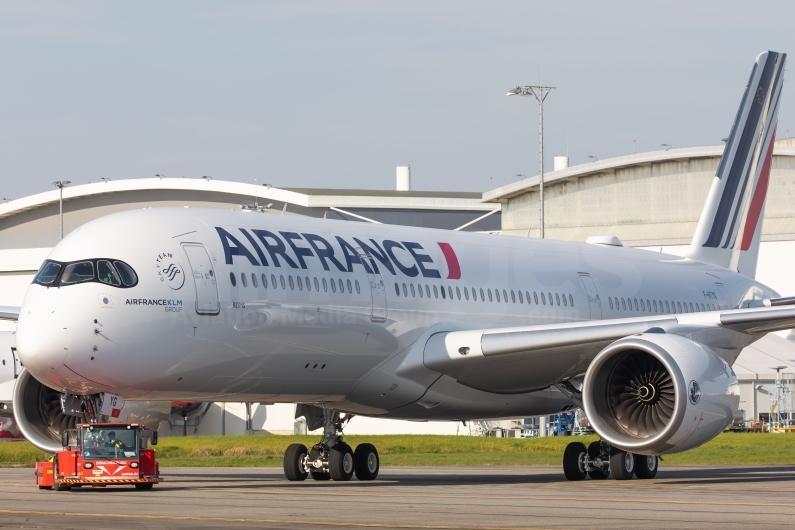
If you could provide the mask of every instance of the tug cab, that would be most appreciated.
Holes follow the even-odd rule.
[[[153,445],[157,445],[157,432],[136,423],[90,423],[77,425],[75,429],[62,431],[62,450],[57,452],[50,461],[37,463],[35,477],[39,489],[68,490],[74,487],[88,486],[101,487],[112,485],[132,485],[137,489],[145,490],[152,489],[153,485],[160,482],[159,465],[155,457],[155,450],[147,448],[147,439]]]

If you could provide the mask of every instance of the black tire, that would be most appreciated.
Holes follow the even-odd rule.
[[[565,477],[569,480],[574,481],[578,481],[582,480],[586,477],[587,473],[583,465],[584,457],[588,454],[584,444],[580,442],[573,442],[568,444],[564,452],[563,459],[563,468]]]
[[[310,472],[310,474],[313,480],[320,481],[326,481],[331,479],[331,477],[329,473],[321,472]]]
[[[368,443],[358,444],[354,452],[354,456],[355,474],[358,480],[373,480],[377,478],[380,467],[380,458],[374,445]]]
[[[636,455],[636,464],[635,475],[640,479],[651,479],[656,476],[658,468],[658,457],[656,456]]]
[[[619,450],[615,450],[610,457],[610,470],[613,477],[617,480],[629,480],[633,478],[636,466],[636,459],[634,454]]]
[[[53,491],[67,491],[72,490],[70,486],[61,485],[59,482],[55,481],[53,487],[52,486]]]
[[[283,466],[285,475],[288,481],[303,481],[307,478],[308,474],[302,467],[301,462],[308,453],[307,447],[302,444],[290,444],[285,452]]]
[[[152,490],[153,488],[153,483],[138,483],[134,485],[136,490]]]
[[[49,486],[38,485],[38,489],[49,490],[53,489],[51,488],[53,487]]]
[[[339,481],[347,481],[352,478],[355,469],[353,452],[350,446],[341,441],[329,449],[329,473],[332,480]]]

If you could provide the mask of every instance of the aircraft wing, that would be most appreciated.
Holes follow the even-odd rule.
[[[19,316],[20,311],[21,307],[4,306],[0,306],[0,320],[4,320],[17,321]]]
[[[599,351],[616,340],[631,335],[643,333],[669,333],[684,336],[711,348],[731,363],[742,349],[772,331],[795,328],[795,298],[761,301],[756,307],[697,313],[649,316],[632,318],[534,326],[445,332],[433,335],[427,342],[424,352],[424,363],[428,368],[452,377],[462,384],[485,391],[503,393],[518,393],[543,388],[583,374]],[[777,304],[776,300],[788,300],[786,304]]]

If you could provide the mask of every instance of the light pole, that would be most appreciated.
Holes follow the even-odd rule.
[[[60,235],[60,239],[63,240],[63,188],[67,186],[72,183],[69,181],[56,181],[52,184],[58,188],[59,188],[59,215]]]
[[[557,87],[537,86],[524,86],[526,87],[517,86],[506,94],[508,96],[534,96],[537,100],[539,104],[539,144],[540,190],[540,236],[543,240],[545,236],[544,201],[544,174],[543,141],[543,104],[550,91]]]

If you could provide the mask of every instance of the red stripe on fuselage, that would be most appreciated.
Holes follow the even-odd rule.
[[[460,265],[456,255],[451,245],[447,243],[437,242],[441,249],[446,260],[448,268],[448,275],[447,279],[453,280],[461,278],[461,272]]]
[[[775,142],[776,130],[774,129],[761,171],[759,180],[754,193],[745,225],[740,250],[747,251],[750,247],[761,213],[762,207],[766,198],[772,161],[773,148]]]

